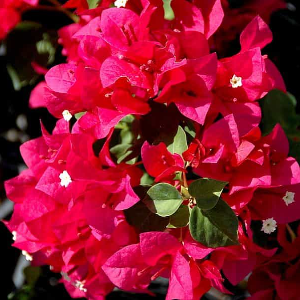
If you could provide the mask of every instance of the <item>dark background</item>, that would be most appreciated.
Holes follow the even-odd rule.
[[[0,207],[5,198],[5,192],[3,186],[4,181],[17,175],[23,165],[19,150],[19,146],[23,141],[40,136],[40,119],[49,131],[54,127],[55,119],[44,109],[32,110],[28,108],[28,101],[30,93],[34,85],[28,85],[16,92],[7,71],[7,64],[15,61],[18,51],[22,51],[22,47],[18,46],[14,51],[7,51],[7,55],[3,55],[3,48],[0,47],[0,86],[1,90],[0,101]],[[300,99],[300,5],[299,0],[289,1],[289,9],[281,10],[274,13],[271,18],[270,26],[274,36],[273,42],[262,51],[275,63],[284,78],[288,91],[294,95],[296,99]],[[7,295],[16,290],[11,278],[20,254],[19,250],[11,247],[12,241],[11,235],[4,225],[0,222],[0,235],[1,241],[0,252],[1,256],[0,273],[1,280],[0,291],[0,299],[7,299]],[[23,290],[16,294],[13,299],[70,299],[62,284],[57,283],[58,276],[50,272],[48,267],[44,267],[34,289],[34,295],[28,297],[29,293]],[[37,21],[52,34],[61,27],[71,22],[64,14],[55,12],[46,12],[35,10],[26,12],[23,16],[23,20]],[[136,295],[120,292],[114,292],[106,299],[148,299],[147,295]],[[153,290],[159,296],[155,299],[164,299],[164,294],[166,290],[166,285],[159,283],[152,286]],[[61,56],[61,49],[58,45],[55,58],[55,64],[63,62],[65,58]],[[232,7],[239,7],[252,1],[230,0]],[[232,42],[228,52],[234,53],[239,52],[237,40]],[[244,298],[236,291],[235,300]],[[35,83],[42,80],[43,76],[35,77]],[[20,42],[25,44],[29,42],[24,40]],[[296,110],[300,110],[299,103]]]

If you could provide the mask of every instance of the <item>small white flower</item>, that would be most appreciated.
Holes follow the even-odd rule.
[[[238,77],[234,74],[232,78],[230,79],[230,83],[232,87],[233,88],[237,88],[242,86],[242,77]]]
[[[273,218],[269,218],[265,220],[263,220],[263,223],[261,231],[262,231],[267,234],[269,234],[275,231],[277,227],[277,223]]]
[[[62,113],[64,120],[66,120],[68,122],[71,120],[72,116],[72,115],[69,110],[64,110]]]
[[[23,256],[24,255],[26,260],[28,261],[32,261],[33,259],[33,258],[27,251],[23,250],[22,251]]]
[[[282,198],[287,206],[292,203],[296,201],[294,199],[295,193],[291,192],[289,192],[287,191],[284,197]]]
[[[114,4],[117,8],[126,7],[126,5],[128,1],[129,0],[116,0],[114,3]]]
[[[74,282],[74,286],[80,290],[80,291],[87,292],[87,290],[88,289],[84,288],[84,286],[83,282],[77,280]]]
[[[12,238],[15,242],[17,238],[17,232],[16,231],[12,231],[13,238],[12,236]]]
[[[63,171],[59,176],[60,180],[61,180],[60,185],[66,187],[72,182],[72,180],[70,176],[67,171]]]

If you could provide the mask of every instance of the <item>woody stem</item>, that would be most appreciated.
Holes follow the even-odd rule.
[[[187,179],[186,180],[186,175],[183,171],[182,174],[183,184],[185,188],[188,188]]]

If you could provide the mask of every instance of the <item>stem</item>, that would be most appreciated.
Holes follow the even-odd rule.
[[[180,228],[180,233],[179,242],[182,242],[183,240],[183,228]]]
[[[286,224],[287,231],[289,232],[292,242],[296,239],[296,235],[289,225],[290,224]]]
[[[182,172],[183,183],[185,188],[188,188],[188,186],[185,172]]]
[[[46,0],[51,3],[55,6],[59,6],[60,8],[61,4],[56,0]]]

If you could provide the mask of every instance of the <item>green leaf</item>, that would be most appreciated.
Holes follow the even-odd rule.
[[[147,193],[149,197],[153,200],[154,209],[157,214],[164,217],[169,216],[174,214],[183,202],[181,195],[174,186],[171,185],[166,183],[160,183],[153,186],[149,189]]]
[[[8,36],[6,41],[7,55],[7,66],[8,72],[12,80],[14,88],[19,91],[24,86],[34,84],[40,75],[36,73],[32,65],[33,62],[43,67],[46,67],[54,62],[56,50],[58,46],[57,39],[57,32],[49,30],[38,23],[27,21],[25,21],[18,24],[18,26],[11,31]]]
[[[219,181],[213,179],[203,178],[201,179],[195,180],[195,181],[191,183],[188,189],[191,196],[195,197],[197,204],[197,206],[201,208],[202,209],[212,209],[217,204],[222,192],[224,188],[228,183],[228,182]]]
[[[181,155],[182,153],[188,149],[187,140],[185,131],[181,128],[183,127],[179,126],[176,135],[175,135],[173,143],[170,144],[167,148],[172,154],[176,153]]]
[[[134,136],[130,129],[125,128],[123,129],[122,129],[120,133],[121,143],[124,144],[132,144],[134,137]]]
[[[15,91],[17,91],[21,90],[21,88],[27,84],[26,82],[24,83],[21,82],[17,72],[12,66],[13,65],[7,64],[6,68],[11,80]]]
[[[86,111],[81,112],[77,113],[75,115],[76,120],[80,119],[84,114],[85,116]]]
[[[149,174],[145,172],[142,177],[140,183],[142,185],[149,185],[151,186],[154,182],[154,178],[149,175]]]
[[[10,293],[7,297],[8,300],[30,300],[36,297],[35,290],[33,286],[28,285],[24,285],[18,290]]]
[[[272,90],[262,99],[260,103],[262,110],[263,115],[262,124],[262,130],[264,134],[270,133],[276,124],[279,123],[287,134],[296,130],[300,123],[300,116],[296,114],[296,105],[297,101],[291,94],[283,92],[279,90]]]
[[[124,144],[120,144],[111,148],[110,151],[117,159],[117,163],[118,163],[122,162],[125,158],[131,154],[133,152],[129,149],[133,146],[132,145]]]
[[[164,15],[164,19],[167,20],[171,21],[174,20],[175,16],[174,12],[171,6],[171,1],[173,0],[163,0]]]
[[[29,285],[34,286],[40,276],[42,272],[40,267],[28,266],[23,270],[26,280],[26,281]]]
[[[188,226],[190,214],[189,209],[187,205],[181,205],[177,211],[172,215],[170,217],[169,223],[167,227],[168,228],[179,228]]]
[[[192,237],[197,241],[208,247],[213,248],[221,247],[238,244],[237,236],[238,224],[238,220],[234,213],[228,205],[221,198],[213,209],[209,210],[202,210],[196,206],[192,209],[191,213],[189,226]]]
[[[100,0],[87,0],[88,5],[89,9],[92,9],[97,8]]]
[[[196,136],[196,134],[194,126],[192,122],[188,121],[186,123],[185,121],[184,129],[187,134],[188,134],[188,138],[195,138]]]
[[[153,231],[164,231],[169,222],[169,218],[167,217],[161,217],[149,210],[147,206],[141,201],[140,201],[130,208],[126,210],[124,210],[125,217],[128,223],[133,226],[137,229],[139,233]]]
[[[296,139],[289,139],[289,156],[291,156],[295,158],[300,165],[300,140]],[[300,136],[300,131],[299,133],[299,138]]]

